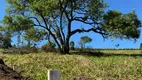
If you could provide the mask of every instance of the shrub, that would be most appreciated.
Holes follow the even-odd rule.
[[[7,49],[12,47],[11,42],[10,34],[6,34],[4,35],[0,33],[0,48],[2,48]]]
[[[38,48],[34,47],[31,47],[29,50],[30,53],[38,53]]]
[[[6,49],[2,52],[5,54],[24,54],[33,53],[37,53],[38,52],[38,48],[34,47],[30,47],[30,48],[26,46],[24,46],[17,48],[15,47],[7,49]]]
[[[10,49],[6,49],[2,52],[5,54],[25,54],[29,53],[29,50],[25,49],[17,48],[8,48]]]
[[[27,46],[29,50],[30,53],[38,53],[38,47],[37,49],[36,44],[33,44],[35,45],[29,48],[29,46]]]
[[[76,49],[74,47],[74,41],[71,41],[70,44],[70,49],[72,50]]]
[[[57,51],[55,47],[56,47],[55,43],[53,42],[48,42],[48,43],[42,46],[41,47],[41,51],[48,52],[56,52]]]

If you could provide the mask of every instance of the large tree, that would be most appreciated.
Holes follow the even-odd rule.
[[[114,10],[105,11],[104,9],[108,7],[107,6],[106,3],[102,0],[6,0],[8,4],[6,9],[7,13],[7,14],[4,18],[3,23],[4,21],[5,26],[9,26],[9,28],[13,28],[16,27],[20,30],[25,30],[29,29],[29,27],[37,28],[38,29],[42,29],[46,30],[47,33],[50,38],[50,35],[57,45],[61,53],[69,53],[69,41],[71,36],[77,33],[89,32],[91,31],[102,35],[104,39],[105,38],[108,38],[106,37],[111,36],[121,38],[125,38],[129,39],[134,38],[134,39],[138,38],[140,33],[138,29],[140,26],[140,22],[135,13],[135,10],[130,13],[126,14],[122,14],[121,12]],[[75,25],[71,25],[75,22],[79,22],[83,24],[87,24],[88,25],[81,28]],[[76,30],[71,28],[76,27]],[[15,19],[19,18],[18,19],[18,20]]]

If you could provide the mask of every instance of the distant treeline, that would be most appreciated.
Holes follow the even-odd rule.
[[[114,48],[94,48],[94,50],[142,50],[139,48],[118,48],[120,49]]]
[[[142,49],[138,48],[85,48],[83,49],[79,48],[75,48],[75,50],[94,50],[92,51],[97,50],[142,50]]]

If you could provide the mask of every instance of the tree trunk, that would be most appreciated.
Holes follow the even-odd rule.
[[[65,54],[69,54],[69,42],[70,36],[68,36],[66,40],[65,47],[64,52],[65,50]]]
[[[28,43],[28,48],[32,47],[31,46],[31,42],[29,38]]]
[[[69,45],[68,44],[64,44],[66,45],[64,48],[64,54],[69,54]]]
[[[67,43],[62,44],[62,48],[60,49],[59,50],[61,54],[69,54],[69,41],[65,42]]]

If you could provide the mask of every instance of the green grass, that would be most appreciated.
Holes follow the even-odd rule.
[[[61,72],[61,80],[74,80],[74,78],[82,78],[85,80],[142,80],[142,56],[119,56],[103,56],[99,57],[95,56],[75,55],[76,54],[70,55],[64,55],[52,53],[39,53],[37,54],[33,54],[15,55],[1,54],[1,56],[5,56],[4,60],[8,66],[19,72],[23,71],[22,72],[22,74],[25,76],[30,76],[36,79],[37,80],[47,80],[47,71],[51,69],[59,69]],[[131,50],[133,51],[125,50],[112,50],[107,51],[103,50],[105,51],[100,51],[107,54],[111,53],[116,54],[114,53],[127,54],[142,54],[142,51],[138,50]]]
[[[0,53],[4,51],[4,49],[0,48]]]
[[[100,50],[100,52],[107,53],[122,54],[142,54],[142,50]]]

